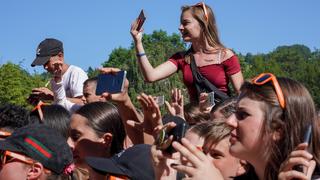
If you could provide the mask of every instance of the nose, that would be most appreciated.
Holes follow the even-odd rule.
[[[178,29],[180,31],[182,31],[184,28],[182,24],[181,23]]]
[[[69,137],[67,140],[67,142],[69,146],[71,149],[72,150],[74,150],[75,146],[75,145],[72,139]]]
[[[233,114],[225,121],[226,123],[226,124],[233,128],[236,128],[238,124],[238,122],[236,118],[235,114]]]
[[[86,99],[83,95],[81,98],[81,99],[84,104],[86,104]]]
[[[48,65],[46,64],[44,64],[43,67],[46,71],[48,69]]]

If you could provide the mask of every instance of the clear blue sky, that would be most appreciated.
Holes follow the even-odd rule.
[[[139,13],[140,9],[144,8],[147,18],[144,28],[146,33],[161,29],[171,33],[178,33],[180,6],[194,4],[199,1],[193,0],[184,1],[180,0],[98,0],[91,1],[69,0],[30,0],[26,1],[16,0],[2,0],[0,4],[0,65],[9,61],[16,63],[22,62],[22,66],[31,72],[36,71],[42,71],[42,67],[31,68],[30,65],[34,58],[37,45],[45,38],[52,37],[59,39],[64,43],[66,63],[77,65],[86,70],[89,66],[98,67],[106,60],[113,49],[119,47],[129,47],[132,40],[129,31],[131,23]],[[264,1],[254,0],[222,0],[218,1],[208,0],[204,1],[211,6],[215,13],[221,38],[226,46],[232,48],[237,52],[266,53],[271,51],[280,45],[303,44],[312,49],[320,47],[320,0],[268,0]]]

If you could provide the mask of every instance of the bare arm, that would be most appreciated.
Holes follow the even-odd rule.
[[[239,94],[240,92],[241,85],[243,84],[244,80],[243,76],[241,71],[239,71],[239,72],[230,76],[231,82],[236,93]]]
[[[70,102],[80,105],[84,105],[82,100],[82,96],[78,96],[80,97],[67,98]]]
[[[142,42],[142,29],[139,31],[136,30],[137,24],[138,23],[134,22],[131,27],[131,34],[134,40],[136,53],[137,53],[138,62],[140,70],[141,70],[144,77],[145,81],[150,82],[152,82],[163,79],[171,75],[175,72],[177,71],[177,67],[172,63],[168,61],[161,64],[155,68],[151,65],[147,57],[147,55],[141,55],[145,53],[145,51]]]
[[[115,94],[104,93],[103,92],[102,97],[106,98],[106,100],[110,100],[116,103],[119,113],[126,131],[127,136],[133,144],[139,144],[143,143],[143,132],[135,129],[128,125],[127,122],[129,120],[136,122],[140,122],[142,121],[142,117],[136,110],[128,94],[129,81],[127,80],[126,79],[123,92]],[[106,73],[104,74],[112,73],[110,74],[120,71],[120,69],[114,68],[104,68],[100,69],[101,73]]]

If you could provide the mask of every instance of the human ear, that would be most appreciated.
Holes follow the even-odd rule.
[[[28,170],[27,174],[27,178],[28,180],[39,179],[42,173],[44,173],[44,168],[42,164],[38,162],[34,163],[33,166],[32,164]]]
[[[106,148],[110,147],[113,139],[113,135],[110,133],[105,133],[102,138],[102,142],[105,148],[106,146]]]
[[[238,168],[236,172],[236,176],[238,176],[242,175],[247,172],[247,165],[248,165],[246,161],[244,160],[239,160],[239,163]]]
[[[273,141],[279,141],[281,139],[282,135],[283,134],[281,129],[280,128],[276,129],[272,134],[272,137],[271,137]]]

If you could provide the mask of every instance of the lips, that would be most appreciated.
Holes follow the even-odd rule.
[[[230,139],[229,140],[231,144],[231,145],[237,142],[235,141],[238,141],[238,136],[237,136],[233,133],[230,134]]]

